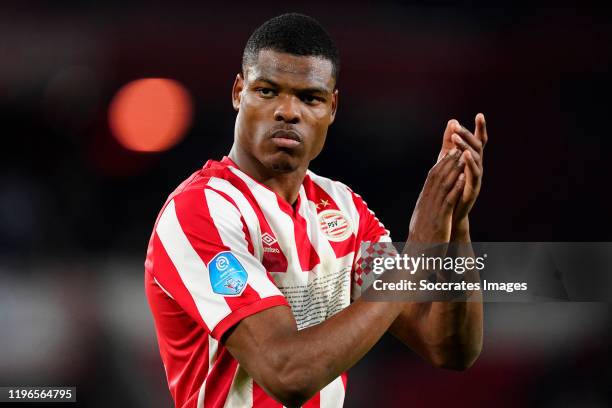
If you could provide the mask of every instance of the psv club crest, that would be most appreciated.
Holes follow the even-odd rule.
[[[325,210],[319,213],[318,217],[320,228],[323,233],[330,241],[337,242],[345,241],[353,232],[349,219],[338,210],[329,209],[331,210]]]

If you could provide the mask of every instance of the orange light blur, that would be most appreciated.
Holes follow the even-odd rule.
[[[174,146],[184,137],[191,122],[192,114],[192,102],[187,89],[175,80],[158,78],[147,78],[133,81],[123,86],[114,97],[109,107],[108,118],[111,131],[120,144],[128,149],[143,152],[155,152],[164,151]]]

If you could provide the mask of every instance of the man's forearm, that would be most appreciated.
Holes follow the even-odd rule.
[[[244,320],[227,339],[227,346],[243,367],[268,393],[287,406],[299,406],[349,368],[365,355],[384,334],[401,311],[401,304],[394,302],[369,302],[359,299],[346,308],[320,324],[298,331],[290,311],[283,307],[268,309]],[[270,325],[267,321],[274,321],[276,325]]]
[[[483,315],[482,294],[479,290],[464,293],[465,301],[432,302],[427,315],[423,316],[424,329],[435,346],[434,354],[439,360],[437,364],[449,368],[462,369],[469,367],[479,354],[482,346]],[[470,238],[469,227],[462,226],[453,229],[449,256],[455,257],[474,258],[474,254]],[[480,282],[478,270],[472,269],[465,272],[462,277],[464,281],[474,283]]]
[[[394,302],[370,302],[359,299],[342,311],[320,324],[298,332],[297,338],[293,345],[295,353],[302,354],[301,358],[294,360],[296,367],[307,365],[310,372],[307,380],[312,383],[311,390],[313,394],[356,363],[373,347],[386,332],[401,310],[401,306]]]
[[[471,365],[480,352],[482,344],[482,320],[483,316],[482,295],[480,291],[463,293],[469,299],[465,301],[440,301],[408,303],[391,327],[391,332],[425,359],[437,366],[456,369],[464,369]],[[469,228],[466,223],[463,228],[454,228],[451,245],[447,256],[475,257],[470,243]],[[461,278],[467,282],[476,283],[480,281],[477,271],[468,269]]]

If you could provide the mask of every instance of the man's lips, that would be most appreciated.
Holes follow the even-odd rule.
[[[272,140],[277,146],[281,147],[290,148],[298,146],[301,142],[301,137],[297,132],[289,130],[277,130],[272,133]]]

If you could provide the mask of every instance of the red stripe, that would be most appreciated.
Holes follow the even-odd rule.
[[[145,290],[151,311],[154,317],[160,353],[166,369],[169,390],[175,401],[185,401],[192,395],[197,392],[208,374],[208,330],[201,319],[189,294],[182,296],[183,305],[168,297],[165,293],[153,279],[153,275],[145,270]],[[163,274],[165,268],[158,262],[160,257],[156,255],[155,264]],[[165,289],[169,291],[175,299],[179,298],[178,293],[174,292],[169,284]],[[186,312],[185,303],[189,304],[190,312]],[[187,354],[197,356],[197,358],[192,358]],[[160,282],[161,277],[155,279]],[[180,282],[180,278],[175,280]]]
[[[293,221],[295,241],[297,246],[298,257],[302,271],[311,271],[314,267],[320,263],[320,259],[307,234],[307,221],[296,211]],[[307,206],[309,203],[302,203],[299,196],[297,206]]]
[[[261,299],[259,295],[248,283],[240,296],[234,297],[227,296],[225,299],[231,310],[233,311],[237,310],[254,302]]]
[[[209,375],[206,380],[205,390],[204,407],[209,408],[223,407],[227,399],[233,378],[238,366],[238,362],[230,354],[225,347],[219,347],[219,352],[218,357]]]
[[[250,253],[254,255],[255,253],[254,248],[247,225],[245,220],[243,223],[243,233],[246,238],[247,242],[247,248]]]
[[[303,408],[320,408],[320,392],[317,392],[314,396],[303,405]]]

